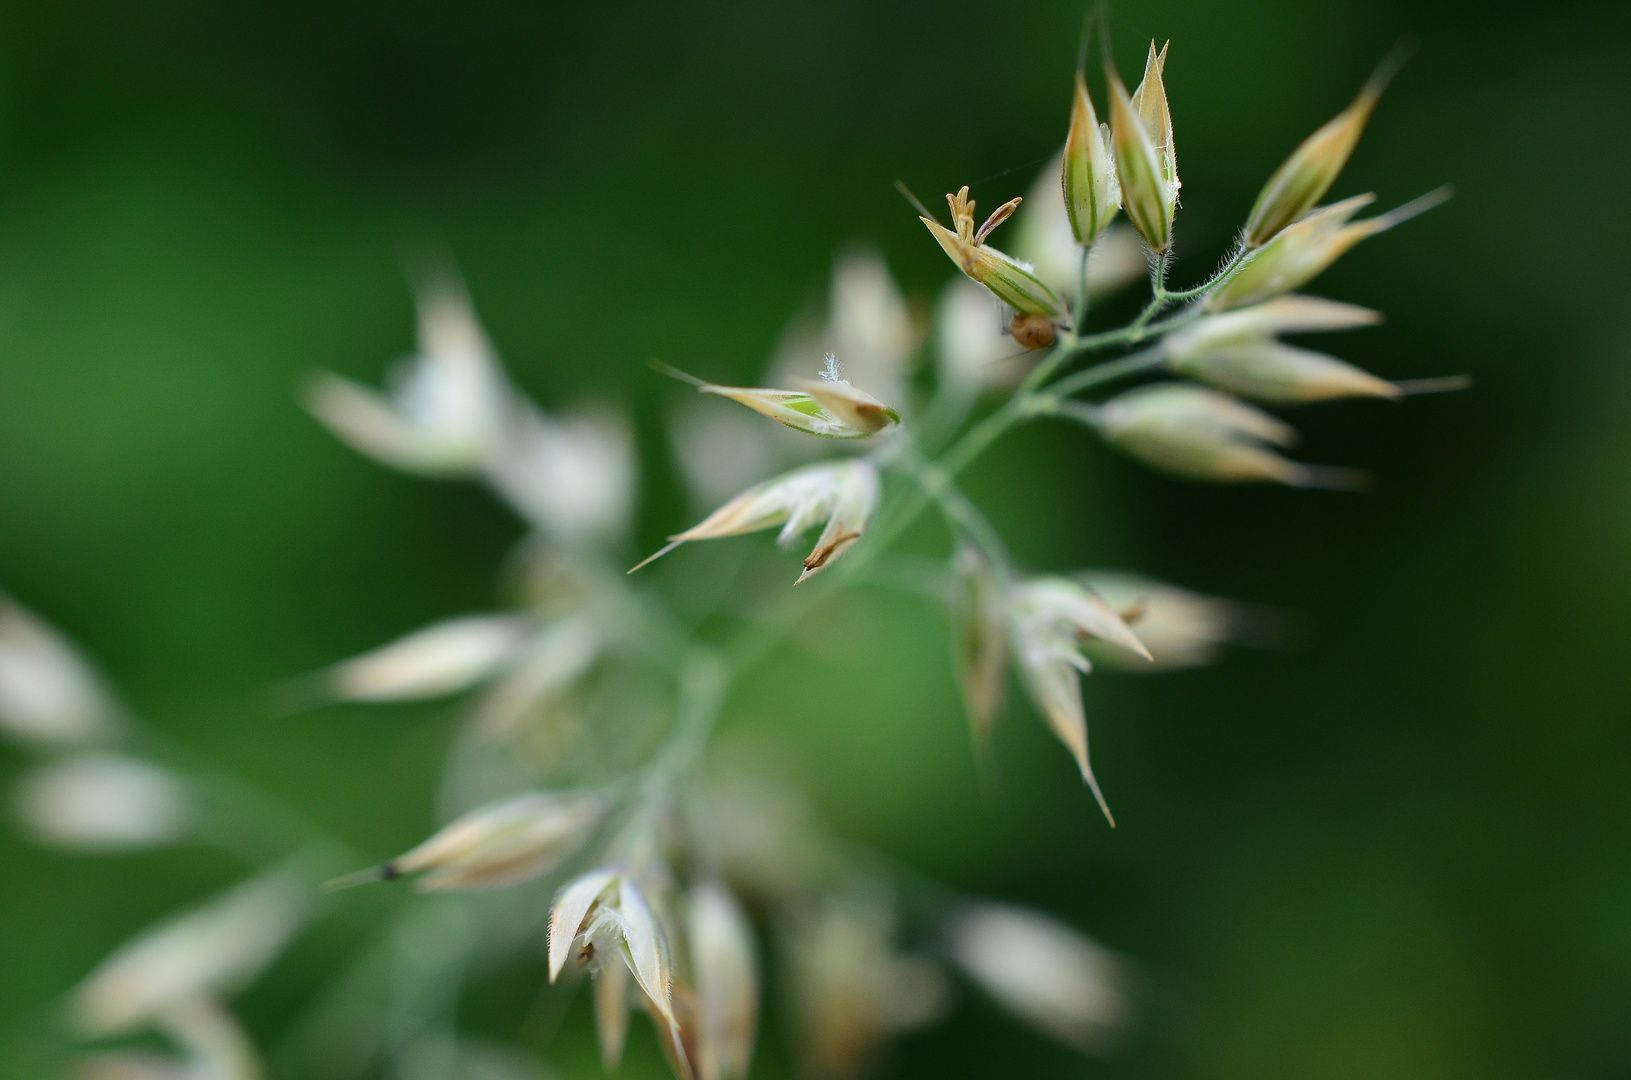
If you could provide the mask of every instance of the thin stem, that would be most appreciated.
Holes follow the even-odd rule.
[[[1000,534],[975,504],[964,495],[942,468],[925,460],[914,452],[907,452],[900,456],[911,476],[939,507],[953,533],[965,535],[981,549],[989,562],[1006,574],[1011,573],[1012,559]]]
[[[1159,348],[1141,351],[1122,358],[1093,366],[1065,377],[1049,385],[1037,397],[1042,398],[1060,399],[1123,378],[1147,372],[1160,367],[1164,360],[1164,355]]]
[[[699,645],[692,648],[681,661],[678,674],[674,723],[653,758],[653,767],[644,784],[647,802],[659,802],[670,793],[674,780],[686,771],[703,753],[711,736],[731,681],[731,672],[718,652],[712,647]]]
[[[1240,244],[1218,271],[1211,277],[1200,285],[1190,289],[1175,291],[1161,291],[1167,301],[1181,301],[1197,297],[1227,283],[1245,262],[1251,250]]]
[[[1079,330],[1084,326],[1089,309],[1088,278],[1088,264],[1091,251],[1091,246],[1082,246],[1081,251],[1078,280],[1078,304],[1073,320],[1075,328]]]

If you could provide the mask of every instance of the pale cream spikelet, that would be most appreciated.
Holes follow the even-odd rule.
[[[1385,231],[1446,201],[1452,195],[1448,187],[1433,191],[1386,214],[1355,222],[1350,219],[1375,198],[1372,194],[1359,195],[1315,210],[1283,229],[1262,248],[1252,253],[1232,275],[1203,302],[1207,311],[1220,311],[1258,304],[1302,287],[1360,241]]]
[[[597,1039],[603,1068],[608,1072],[615,1071],[620,1065],[627,1039],[631,991],[631,977],[628,965],[615,962],[600,964],[593,977],[593,1007]]]
[[[179,779],[166,770],[133,757],[104,753],[84,753],[47,764],[24,776],[15,793],[14,802],[24,828],[39,844],[82,851],[138,849],[174,842],[184,837],[193,823],[189,796]]]
[[[1108,126],[1100,124],[1090,96],[1084,74],[1080,71],[1076,75],[1069,130],[1061,164],[1061,185],[1065,208],[1074,238],[1082,247],[1091,246],[1108,226],[1121,207],[1121,191],[1115,168]]]
[[[1130,1020],[1131,1008],[1124,989],[1123,965],[1115,955],[1072,928],[1040,912],[1004,904],[980,903],[961,910],[947,925],[947,949],[964,972],[1001,1005],[1038,1031],[1087,1053],[1104,1053]]]
[[[935,1019],[943,1010],[949,993],[942,971],[926,958],[900,953],[893,944],[894,914],[888,900],[875,895],[845,893],[825,896],[813,906],[799,911],[786,927],[794,1009],[803,1072],[820,1080],[852,1080],[862,1074],[887,1038]]]
[[[1068,322],[1067,308],[1054,291],[1036,275],[1032,268],[985,244],[986,237],[1018,208],[1022,201],[1019,197],[999,206],[977,230],[974,224],[975,202],[968,197],[967,185],[954,194],[947,195],[954,228],[949,230],[927,215],[919,217],[948,256],[969,278],[982,285],[1019,314],[1042,316],[1056,325]]]
[[[991,731],[1004,702],[1009,666],[1008,624],[1004,586],[990,562],[977,547],[964,541],[952,561],[950,608],[952,615],[955,658],[960,688],[975,745],[983,752],[990,746]]]
[[[388,393],[383,394],[326,372],[313,379],[306,396],[306,407],[338,437],[368,457],[408,472],[437,476],[469,475],[480,469],[498,445],[506,420],[510,393],[494,351],[461,288],[442,283],[424,291],[419,298],[419,353],[397,367]]]
[[[1348,470],[1302,464],[1285,458],[1270,447],[1288,447],[1296,441],[1296,431],[1273,416],[1218,391],[1183,382],[1161,382],[1139,387],[1113,398],[1093,412],[1093,422],[1107,443],[1157,469],[1185,479],[1218,482],[1276,482],[1292,486],[1356,489],[1366,485],[1364,474]]]
[[[415,887],[424,892],[501,888],[546,875],[585,840],[605,809],[601,798],[593,793],[534,791],[506,798],[476,809],[451,822],[417,847],[377,867],[333,882],[329,888],[340,888],[375,880],[386,880],[421,873]]]
[[[1173,220],[1181,186],[1177,171],[1171,118],[1163,78],[1166,47],[1157,54],[1152,41],[1143,78],[1137,90],[1130,96],[1113,65],[1105,65],[1110,97],[1110,128],[1123,209],[1153,252],[1164,253],[1171,248]]]
[[[1398,70],[1399,58],[1396,54],[1385,59],[1348,107],[1309,136],[1273,174],[1260,192],[1241,235],[1247,248],[1261,247],[1287,226],[1296,221],[1320,201],[1347,162],[1387,84]]]
[[[500,438],[481,470],[486,481],[529,522],[549,537],[572,544],[624,537],[634,508],[638,465],[632,426],[620,410],[604,407],[582,409],[559,416],[547,415],[516,394],[508,409]]]
[[[611,645],[610,635],[591,614],[569,614],[541,626],[513,655],[476,704],[473,716],[474,728],[490,736],[512,735],[524,718],[560,698],[585,676]]]
[[[750,488],[690,529],[671,537],[667,545],[630,570],[630,574],[688,541],[734,536],[782,525],[777,541],[786,547],[824,517],[825,524],[813,551],[804,561],[804,569],[797,580],[801,582],[829,565],[863,535],[879,499],[876,469],[865,460],[846,460],[803,467]]]
[[[1039,577],[1023,581],[1011,590],[1008,599],[1013,649],[1025,687],[1045,722],[1071,753],[1108,822],[1115,823],[1090,765],[1085,714],[1081,698],[1079,676],[1091,670],[1091,664],[1081,651],[1082,642],[1091,639],[1103,640],[1148,660],[1150,654],[1118,612],[1079,583],[1060,577]]]
[[[1168,367],[1176,373],[1250,399],[1273,404],[1293,404],[1351,396],[1399,398],[1405,390],[1342,361],[1317,352],[1289,346],[1274,339],[1277,333],[1341,330],[1380,323],[1380,312],[1314,297],[1282,296],[1263,304],[1201,318],[1188,327],[1168,336],[1161,345]]]
[[[666,935],[639,887],[625,871],[603,867],[572,880],[558,892],[550,914],[548,936],[549,980],[554,982],[575,950],[581,964],[592,964],[597,971],[611,965],[625,965],[655,1017],[670,1029],[670,1034],[679,1046],[678,1020],[671,995],[673,972]]]
[[[211,997],[199,995],[178,1000],[152,1017],[152,1026],[174,1045],[179,1054],[161,1053],[132,1049],[95,1052],[77,1056],[70,1074],[72,1080],[261,1080],[267,1075],[249,1036],[231,1012]]]
[[[338,700],[372,702],[414,700],[442,696],[464,690],[507,666],[517,655],[533,629],[533,619],[520,615],[484,615],[460,617],[436,623],[328,669],[325,679],[329,693]]]
[[[55,745],[81,745],[109,740],[124,728],[122,710],[94,667],[75,646],[50,625],[4,594],[0,594],[0,732],[28,742]]]
[[[280,954],[302,923],[310,898],[310,888],[286,870],[274,870],[248,881],[186,913],[162,923],[136,937],[104,960],[74,991],[71,1003],[78,1026],[89,1035],[102,1036],[126,1032],[148,1021],[181,1000],[200,995],[232,994],[248,983]]]
[[[686,936],[696,990],[695,1066],[699,1080],[741,1080],[749,1074],[758,1019],[760,988],[759,963],[751,925],[736,898],[719,881],[705,880],[693,885],[687,896]]]
[[[835,260],[828,293],[828,313],[820,351],[843,358],[846,379],[900,410],[909,404],[909,375],[924,332],[907,298],[880,253],[869,246],[848,249]]]
[[[1122,616],[1149,651],[1149,660],[1141,660],[1120,649],[1089,641],[1081,648],[1093,661],[1135,673],[1155,673],[1205,665],[1217,659],[1223,645],[1239,635],[1243,619],[1237,604],[1133,573],[1106,570],[1083,572],[1076,577]]]

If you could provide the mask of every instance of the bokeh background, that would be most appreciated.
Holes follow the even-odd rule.
[[[836,828],[962,888],[1050,909],[1139,962],[1142,1022],[1116,1058],[1092,1062],[1042,1042],[979,1002],[896,1048],[883,1075],[1225,1078],[1603,1077],[1631,1075],[1631,663],[1631,330],[1628,220],[1616,180],[1631,170],[1631,9],[1617,4],[1120,2],[1114,8],[1117,50],[1129,75],[1149,36],[1173,39],[1168,78],[1184,180],[1178,282],[1211,266],[1270,168],[1341,105],[1401,34],[1419,38],[1421,51],[1390,91],[1336,193],[1373,190],[1390,206],[1449,180],[1453,203],[1346,256],[1317,291],[1387,310],[1387,325],[1341,341],[1342,354],[1390,377],[1473,373],[1475,390],[1396,406],[1356,402],[1304,412],[1305,459],[1372,467],[1383,481],[1370,495],[1185,487],[1111,457],[1082,430],[1039,426],[1014,436],[970,474],[969,486],[1033,569],[1119,565],[1297,613],[1288,648],[1234,651],[1222,666],[1156,679],[1094,677],[1088,689],[1094,756],[1120,826],[1110,832],[1046,731],[1017,708],[999,733],[1000,797],[982,797],[950,678],[942,618],[929,604],[864,591],[832,607],[738,696],[728,723],[771,747]],[[889,186],[897,176],[930,197],[968,181],[986,206],[1022,192],[1062,138],[1082,7],[1076,3],[598,5],[16,0],[0,8],[0,583],[85,644],[149,721],[379,856],[423,835],[453,708],[335,709],[289,718],[267,709],[269,685],[445,615],[489,607],[518,523],[476,491],[388,474],[345,450],[296,406],[299,381],[320,366],[371,380],[413,340],[405,252],[451,252],[516,379],[548,405],[608,397],[636,410],[647,471],[642,545],[689,512],[658,423],[676,391],[647,371],[651,355],[723,379],[759,372],[792,312],[820,299],[835,250],[859,238],[876,243],[910,292],[930,297],[950,269]],[[87,860],[45,853],[0,833],[0,1024],[25,1030],[104,953],[162,913],[237,876],[233,862],[195,849]],[[274,1039],[376,901],[361,900],[243,998],[256,1034]],[[466,1021],[505,1036],[532,990],[500,984]],[[555,1060],[559,1075],[596,1075],[581,1003]],[[649,1032],[639,1031],[629,1070],[657,1076]],[[770,1036],[760,1075],[784,1075],[787,1055]]]

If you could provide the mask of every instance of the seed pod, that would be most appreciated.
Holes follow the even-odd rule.
[[[9,598],[0,593],[0,732],[31,742],[58,745],[80,745],[112,738],[121,729],[121,710],[94,668],[76,647],[51,626]]]
[[[310,890],[288,872],[272,871],[236,887],[188,913],[146,931],[104,960],[74,991],[73,1006],[79,1026],[90,1036],[115,1035],[148,1021],[176,1003],[195,996],[233,993],[249,982],[280,953],[302,923]]]
[[[696,983],[697,1025],[695,1064],[699,1080],[740,1080],[749,1074],[759,1009],[759,981],[758,960],[751,927],[738,902],[722,884],[706,880],[691,888],[688,899],[687,941]]]
[[[687,531],[671,536],[668,544],[629,571],[637,570],[687,541],[735,536],[782,524],[778,542],[787,546],[824,516],[827,521],[812,553],[805,559],[801,582],[833,562],[864,533],[878,499],[877,471],[864,460],[819,463],[793,471],[749,489]]]
[[[927,216],[920,218],[946,253],[968,277],[982,285],[1019,313],[1039,315],[1062,324],[1069,318],[1065,305],[1047,284],[1037,277],[1032,268],[984,244],[985,238],[1018,207],[1022,199],[1013,199],[998,208],[977,231],[974,226],[975,202],[968,198],[968,186],[963,186],[956,195],[947,195],[955,229],[949,230]]]
[[[952,595],[950,601],[959,684],[976,746],[983,750],[989,746],[991,730],[1004,702],[1009,664],[1007,618],[1002,586],[988,560],[974,544],[962,543],[952,563]]]
[[[169,772],[134,758],[108,754],[82,754],[43,767],[25,776],[16,793],[17,810],[27,830],[38,842],[56,847],[85,850],[134,849],[175,842],[186,833],[191,815],[187,797],[180,783]]]
[[[1353,471],[1305,465],[1288,460],[1264,445],[1289,446],[1297,438],[1294,430],[1272,416],[1227,395],[1187,383],[1169,382],[1143,386],[1114,397],[1097,411],[1095,424],[1106,441],[1156,469],[1187,479],[1220,482],[1277,482],[1294,486],[1354,489],[1364,487],[1365,475]]]
[[[549,982],[555,982],[572,952],[573,946],[591,914],[619,879],[618,871],[602,868],[582,875],[565,885],[557,894],[551,910],[548,928],[548,948]]]
[[[1376,104],[1398,67],[1397,58],[1389,56],[1372,76],[1349,106],[1307,138],[1273,174],[1259,195],[1243,231],[1243,240],[1250,249],[1260,247],[1315,206],[1337,177],[1354,149]]]
[[[1118,613],[1081,585],[1066,578],[1042,577],[1026,580],[1009,593],[1009,610],[1013,648],[1026,689],[1045,721],[1072,754],[1109,823],[1115,824],[1090,765],[1085,717],[1080,694],[1079,675],[1092,669],[1079,647],[1085,639],[1100,639],[1148,659],[1150,654]]]
[[[1129,1020],[1130,1007],[1122,988],[1121,962],[1107,950],[1070,927],[1039,912],[1013,906],[983,903],[969,907],[953,918],[946,933],[950,953],[962,969],[993,998],[1030,1026],[1086,1053],[1102,1053]]]
[[[1359,210],[1374,200],[1373,194],[1361,195],[1315,210],[1282,230],[1252,255],[1224,284],[1209,295],[1204,303],[1208,311],[1220,311],[1257,304],[1300,288],[1360,241],[1389,229],[1449,199],[1450,188],[1441,188],[1390,212],[1362,221],[1349,223]]]
[[[1110,97],[1111,136],[1123,208],[1152,251],[1163,254],[1170,249],[1172,224],[1181,185],[1177,173],[1171,120],[1163,79],[1166,47],[1157,55],[1152,41],[1143,79],[1131,97],[1113,67],[1106,66]]]
[[[1121,193],[1113,162],[1108,128],[1100,124],[1090,97],[1084,74],[1077,72],[1069,130],[1062,160],[1061,181],[1064,203],[1075,240],[1082,246],[1091,246],[1111,221],[1121,206]]]

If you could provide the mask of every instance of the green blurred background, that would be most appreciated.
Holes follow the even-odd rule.
[[[1108,831],[1052,738],[1018,708],[999,733],[1002,797],[982,798],[952,686],[941,618],[930,605],[865,591],[839,603],[738,696],[729,721],[772,746],[838,829],[968,890],[1045,906],[1140,962],[1142,1023],[1116,1058],[1095,1063],[1045,1044],[978,1002],[898,1047],[882,1069],[894,1075],[1348,1078],[1631,1076],[1631,664],[1631,333],[1628,219],[1618,194],[1631,126],[1631,9],[1622,4],[1190,3],[1120,0],[1113,15],[1124,72],[1151,36],[1174,39],[1167,73],[1184,180],[1179,283],[1211,266],[1270,168],[1345,101],[1401,34],[1422,46],[1384,101],[1336,194],[1373,190],[1390,206],[1449,180],[1454,202],[1344,258],[1316,291],[1387,310],[1386,326],[1339,342],[1341,354],[1389,377],[1473,373],[1474,391],[1394,406],[1355,402],[1301,413],[1305,459],[1373,467],[1384,481],[1370,496],[1180,486],[1111,457],[1082,430],[1039,426],[1014,436],[970,474],[969,486],[1032,569],[1114,565],[1299,613],[1295,648],[1234,652],[1222,666],[1156,679],[1096,677],[1087,685],[1095,761],[1120,824]],[[297,408],[299,380],[320,366],[371,380],[413,341],[403,253],[436,246],[451,252],[516,379],[548,405],[612,397],[638,410],[647,472],[643,545],[687,514],[658,423],[675,390],[645,369],[650,355],[716,377],[751,378],[795,310],[820,298],[836,248],[859,238],[877,243],[909,291],[929,297],[950,269],[890,188],[897,176],[928,196],[970,181],[986,206],[1021,192],[1063,137],[1080,3],[602,5],[16,0],[0,9],[0,584],[84,643],[146,718],[378,856],[421,837],[455,710],[443,705],[271,716],[267,686],[437,618],[489,606],[518,523],[474,489],[409,480],[360,460]],[[194,849],[93,860],[47,854],[0,833],[0,1022],[26,1026],[107,951],[163,912],[237,876],[237,866]],[[276,1034],[374,903],[363,899],[242,1000],[257,1033]],[[502,1035],[533,989],[501,984],[468,1022]],[[565,1075],[592,1075],[582,1005],[568,1023]],[[792,674],[821,690],[788,704],[768,682]],[[657,1068],[645,1032],[630,1069]],[[785,1070],[773,1040],[763,1075]]]

